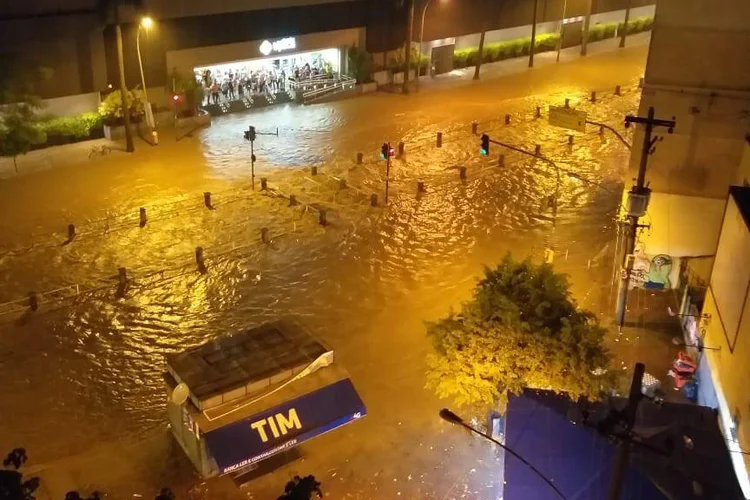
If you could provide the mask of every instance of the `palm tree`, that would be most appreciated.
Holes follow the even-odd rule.
[[[125,78],[122,35],[120,20],[120,7],[123,5],[129,5],[138,9],[142,8],[143,4],[143,0],[98,0],[97,7],[103,27],[114,24],[115,28],[119,79],[119,84],[122,101],[122,106],[126,137],[126,150],[129,152],[134,152],[134,143],[132,133],[130,126],[130,119],[129,108],[127,102],[127,88]]]

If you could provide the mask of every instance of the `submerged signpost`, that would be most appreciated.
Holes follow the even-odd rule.
[[[549,106],[549,123],[554,126],[578,131],[579,132],[585,132],[585,126],[587,119],[587,115],[586,111],[572,109],[567,106]]]

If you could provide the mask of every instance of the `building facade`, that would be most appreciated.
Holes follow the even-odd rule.
[[[339,49],[342,69],[346,69],[346,49],[355,45],[373,54],[376,67],[389,65],[388,52],[403,47],[406,33],[406,9],[409,3],[396,0],[229,0],[218,2],[191,0],[144,0],[138,10],[123,0],[118,12],[123,34],[126,81],[129,88],[139,85],[140,75],[136,46],[139,19],[146,14],[155,20],[153,28],[140,34],[145,78],[151,100],[158,103],[160,90],[165,100],[174,67],[184,72],[195,67],[263,57],[259,49],[262,43],[294,38],[295,46],[287,55],[300,51]],[[111,85],[116,86],[118,79],[113,10],[101,8],[102,0],[60,0],[53,5],[43,0],[30,0],[22,2],[3,2],[0,6],[0,58],[13,60],[28,68],[48,68],[53,77],[35,84],[35,91],[49,102],[51,114],[64,114],[67,109],[84,109]],[[486,28],[489,41],[529,35],[533,16],[533,2],[529,0],[463,0],[459,2],[433,2],[425,15],[424,36],[427,51],[436,40],[458,39],[456,49],[478,43],[478,33]],[[541,32],[559,25],[561,19],[585,15],[590,7],[586,0],[538,0],[537,22]],[[652,5],[654,0],[589,0],[594,24],[600,15],[623,16],[626,5],[631,4],[636,16],[640,7]],[[422,28],[421,17],[425,0],[414,0],[415,13],[413,41],[419,40]]]
[[[750,3],[739,0],[659,0],[653,27],[639,114],[645,117],[650,107],[655,107],[656,118],[675,119],[677,124],[672,134],[657,133],[664,136],[649,159],[647,177],[652,192],[648,214],[650,234],[642,234],[640,240],[646,255],[669,255],[674,261],[708,257],[715,254],[728,187],[748,177],[740,173],[743,153],[747,150],[747,137],[750,120],[750,71],[747,64],[750,51]],[[634,152],[631,156],[629,178],[636,178],[643,136],[642,130],[636,130],[634,137]]]
[[[697,329],[686,339],[689,344],[705,345],[698,367],[698,403],[717,409],[737,473],[746,495],[750,496],[750,484],[747,471],[750,467],[750,457],[743,453],[750,449],[750,393],[746,390],[750,383],[750,371],[746,368],[750,354],[750,186],[733,186],[726,201],[716,255]]]

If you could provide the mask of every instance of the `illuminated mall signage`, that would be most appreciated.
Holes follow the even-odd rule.
[[[295,49],[296,47],[296,39],[293,37],[286,37],[272,42],[268,40],[264,40],[261,44],[259,48],[261,54],[267,56],[273,53],[277,53]]]

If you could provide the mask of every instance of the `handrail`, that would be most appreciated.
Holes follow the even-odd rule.
[[[312,99],[320,95],[332,92],[338,90],[345,90],[348,88],[352,88],[356,83],[356,79],[351,77],[345,77],[334,84],[320,89],[316,89],[309,91],[305,92],[304,91],[302,95],[304,100]]]

